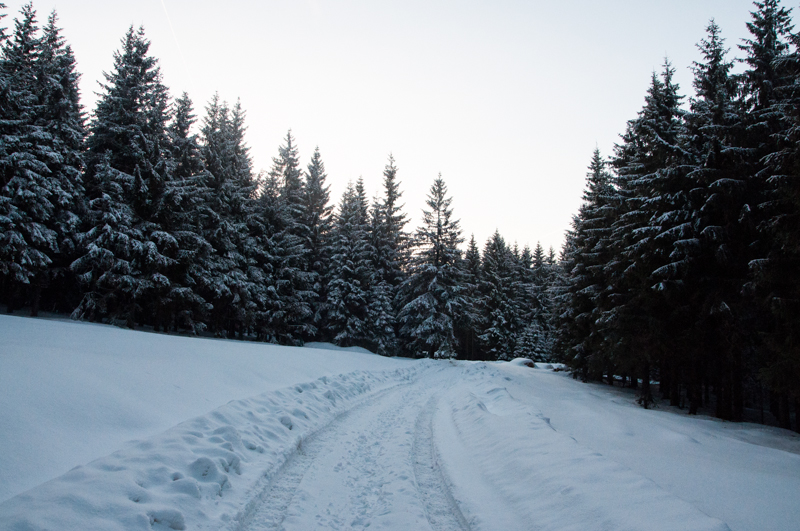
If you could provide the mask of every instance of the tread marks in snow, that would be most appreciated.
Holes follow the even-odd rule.
[[[284,524],[295,496],[302,481],[315,459],[329,447],[336,444],[337,437],[341,436],[342,428],[348,418],[358,414],[360,410],[377,402],[390,392],[406,384],[400,384],[372,394],[353,407],[341,413],[331,422],[314,433],[304,438],[299,438],[295,449],[278,469],[271,475],[261,491],[253,498],[244,511],[237,519],[239,524],[233,527],[236,531],[253,531],[280,530],[284,528]]]
[[[438,461],[438,453],[432,441],[432,418],[438,401],[416,386],[398,386],[373,395],[300,443],[280,468],[265,481],[264,486],[238,519],[237,531],[250,531],[317,528],[340,529],[393,528],[400,529],[423,529],[429,526],[432,531],[469,531],[469,526],[454,500]]]
[[[432,420],[438,401],[438,396],[433,396],[424,407],[416,420],[414,437],[413,454],[414,470],[421,500],[425,507],[426,515],[433,531],[469,531],[470,527],[453,497],[444,474],[439,464],[438,452],[434,446]]]

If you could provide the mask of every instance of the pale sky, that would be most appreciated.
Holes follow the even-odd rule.
[[[92,112],[103,71],[112,71],[113,54],[130,25],[143,27],[173,97],[188,91],[200,119],[213,93],[233,104],[239,97],[247,114],[247,137],[256,170],[268,170],[289,128],[299,145],[303,168],[318,145],[327,170],[332,202],[337,205],[348,181],[363,176],[369,197],[382,192],[382,172],[390,152],[394,155],[411,229],[415,228],[429,188],[439,172],[447,184],[466,240],[474,233],[480,247],[497,228],[510,244],[560,248],[571,219],[580,204],[587,166],[596,145],[604,156],[610,155],[626,124],[641,109],[653,69],[660,72],[665,55],[670,58],[683,94],[692,95],[690,64],[700,58],[696,47],[711,17],[715,18],[735,58],[753,7],[750,0],[565,0],[561,1],[309,0],[138,0],[38,0],[33,3],[41,24],[55,7],[67,42],[73,47],[82,76],[81,89],[87,114]],[[9,29],[24,1],[6,0]]]

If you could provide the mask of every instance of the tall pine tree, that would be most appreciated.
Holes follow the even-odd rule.
[[[427,200],[428,209],[423,211],[423,220],[414,237],[415,252],[412,256],[408,279],[400,286],[399,297],[403,304],[398,316],[401,337],[405,342],[407,351],[414,357],[447,358],[455,357],[457,344],[454,332],[454,323],[463,310],[465,303],[463,292],[461,256],[458,246],[462,241],[459,221],[454,219],[451,204],[453,199],[447,196],[447,188],[440,174],[431,187]]]
[[[253,176],[249,149],[244,140],[244,112],[239,102],[231,109],[215,95],[207,106],[201,130],[201,151],[206,168],[210,175],[208,182],[210,190],[205,216],[202,220],[202,235],[213,249],[206,268],[208,272],[201,294],[212,306],[209,318],[210,329],[217,335],[241,336],[248,331],[255,308],[251,267],[253,263],[251,231],[250,227],[257,222],[255,199],[257,184]]]
[[[43,292],[51,307],[65,309],[74,291],[67,265],[75,258],[75,239],[83,191],[81,177],[84,132],[83,119],[79,103],[78,77],[72,52],[60,35],[56,14],[52,13],[40,37],[32,4],[23,7],[12,39],[5,42],[0,68],[5,86],[2,98],[8,98],[2,106],[0,164],[2,171],[0,203],[0,278],[10,311],[15,304],[30,304],[32,316],[37,314]]]
[[[370,283],[374,275],[370,258],[369,230],[367,214],[368,206],[363,186],[363,182],[360,178],[355,187],[351,182],[343,195],[336,218],[333,233],[331,281],[329,285],[327,322],[329,331],[335,343],[341,346],[357,346],[370,347],[369,304]]]
[[[329,204],[330,198],[329,187],[326,183],[327,176],[319,149],[316,148],[305,173],[305,181],[303,189],[303,211],[302,223],[307,229],[307,238],[305,244],[307,269],[309,277],[311,297],[310,304],[314,325],[320,330],[324,330],[328,287],[331,276],[331,242],[333,226],[333,207]]]
[[[162,223],[170,211],[164,201],[171,170],[168,151],[169,143],[166,126],[169,119],[168,97],[156,59],[148,54],[150,42],[144,37],[144,30],[131,27],[122,41],[122,48],[114,54],[114,70],[108,74],[91,124],[88,144],[86,182],[90,208],[87,231],[81,236],[87,252],[73,264],[86,284],[86,294],[75,313],[79,317],[120,319],[131,327],[137,322],[159,323],[164,317],[161,298],[172,288],[166,270],[175,263],[178,247],[174,236],[163,230]]]

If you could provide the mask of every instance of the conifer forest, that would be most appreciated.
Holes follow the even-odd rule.
[[[410,228],[403,201],[402,164],[387,153],[382,189],[371,198],[361,179],[350,183],[341,198],[331,198],[323,152],[301,150],[289,130],[268,171],[256,171],[249,153],[245,109],[216,95],[198,111],[188,94],[170,95],[143,28],[131,27],[108,57],[110,64],[91,112],[80,103],[78,60],[61,33],[56,12],[41,21],[30,3],[0,33],[0,302],[10,312],[51,312],[133,328],[295,345],[316,341],[362,347],[385,356],[504,360],[520,357],[564,363],[576,378],[635,388],[642,407],[667,404],[728,420],[772,423],[800,430],[800,37],[780,0],[754,1],[746,40],[730,47],[713,19],[697,45],[700,59],[691,66],[694,91],[688,97],[673,80],[675,68],[667,59],[652,77],[640,112],[629,120],[612,154],[591,153],[582,202],[560,251],[516,246],[496,231],[484,244],[465,237],[443,176],[432,176],[424,207],[419,227]]]

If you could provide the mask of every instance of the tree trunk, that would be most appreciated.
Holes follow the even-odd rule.
[[[642,369],[642,388],[639,401],[642,406],[648,410],[653,401],[651,390],[650,379],[650,363],[645,363]]]
[[[731,369],[725,361],[722,361],[718,369],[718,373],[716,376],[717,382],[714,389],[716,393],[717,399],[715,417],[725,420],[731,420],[731,386],[732,378]],[[722,355],[720,352],[716,354]]]
[[[701,399],[701,389],[699,371],[699,364],[698,360],[694,359],[691,364],[691,368],[688,393],[689,395],[689,415],[697,415]]]
[[[800,398],[795,398],[794,402],[795,418],[795,431],[799,433],[800,433]]]
[[[775,417],[775,419],[779,421],[779,401],[778,394],[770,389],[769,394],[769,410],[771,414]]]
[[[38,313],[40,308],[41,295],[42,291],[42,283],[37,277],[31,285],[31,304],[30,317],[38,317]]]
[[[127,317],[126,324],[127,328],[131,329],[135,329],[135,303],[132,302],[127,313]]]
[[[737,353],[735,359],[732,370],[732,411],[731,420],[738,422],[742,422],[744,418],[744,400],[743,379],[741,354]]]
[[[659,389],[662,399],[666,399],[670,398],[670,391],[672,383],[672,371],[669,363],[665,360],[663,360],[660,365],[659,370]]]
[[[779,406],[779,423],[781,428],[787,429],[791,429],[790,412],[790,403],[788,393],[780,393]]]
[[[680,406],[680,402],[681,392],[679,374],[680,370],[679,369],[678,364],[673,362],[670,368],[670,393],[669,397],[671,406]]]
[[[12,315],[16,309],[17,297],[17,291],[16,286],[14,282],[10,282],[11,285],[9,290],[7,306],[7,314]]]

